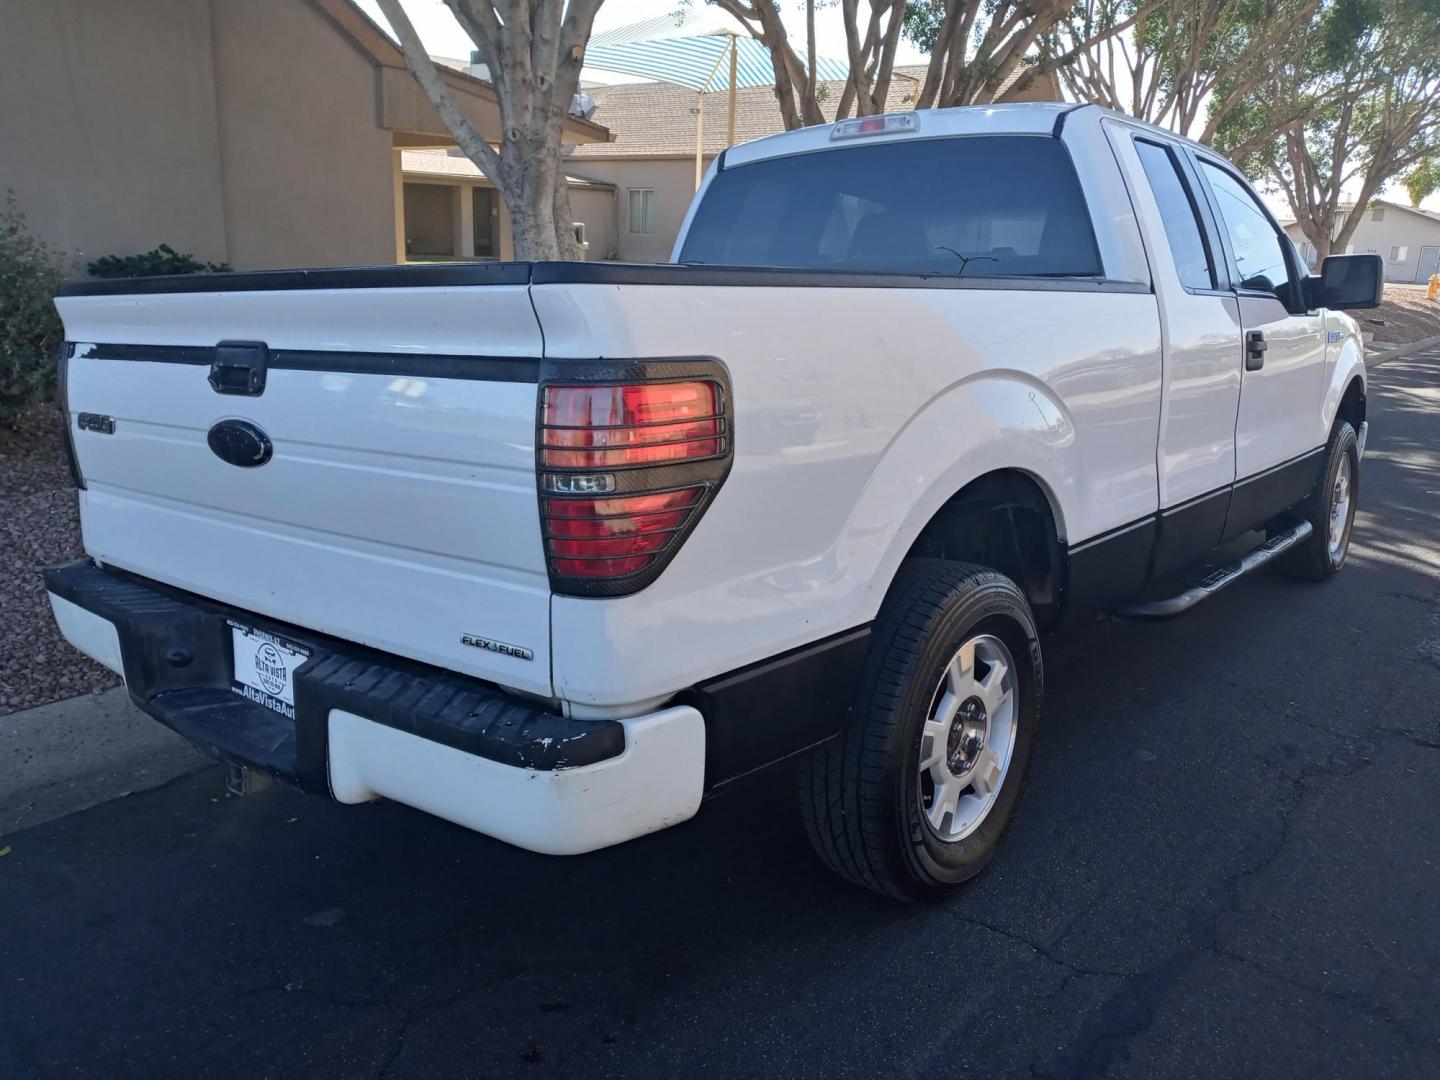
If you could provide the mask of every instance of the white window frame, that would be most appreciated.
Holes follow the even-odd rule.
[[[627,232],[632,235],[649,235],[655,233],[655,189],[651,187],[627,187]],[[639,196],[640,212],[637,217],[635,211],[637,200],[635,196]]]
[[[1390,260],[1393,263],[1403,263],[1408,261],[1408,245],[1392,245]]]

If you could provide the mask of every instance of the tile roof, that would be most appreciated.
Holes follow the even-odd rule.
[[[696,93],[680,85],[658,82],[587,87],[597,106],[592,120],[610,129],[613,142],[578,145],[570,160],[583,161],[612,158],[692,156],[695,150]],[[735,142],[745,142],[785,130],[772,85],[737,89]],[[704,154],[718,154],[726,145],[728,118],[728,91],[704,94]],[[912,107],[924,80],[927,65],[897,65],[887,99],[887,111],[902,111]],[[837,102],[845,84],[834,81],[822,83],[822,104]]]

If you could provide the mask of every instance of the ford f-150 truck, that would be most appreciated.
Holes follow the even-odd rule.
[[[1342,568],[1355,515],[1366,426],[1366,376],[1357,324],[1338,309],[1375,306],[1381,289],[1378,257],[1332,256],[1313,277],[1241,174],[1208,148],[1093,106],[1029,104],[890,114],[807,128],[728,149],[709,170],[668,265],[494,263],[286,271],[74,283],[57,300],[66,329],[63,377],[87,558],[46,574],[57,624],[74,645],[121,675],[139,707],[217,756],[348,804],[386,797],[534,851],[564,855],[612,845],[688,819],[708,796],[777,761],[796,767],[802,815],[820,857],[848,880],[901,898],[945,893],[984,867],[1014,809],[1041,710],[1043,633],[1105,610],[1140,618],[1176,614],[1261,563],[1318,582]]]

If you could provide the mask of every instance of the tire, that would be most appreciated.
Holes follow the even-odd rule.
[[[1344,566],[1356,514],[1360,487],[1359,461],[1356,432],[1346,420],[1339,420],[1331,432],[1317,485],[1310,496],[1295,509],[1299,517],[1310,522],[1313,531],[1309,537],[1276,560],[1276,569],[1284,576],[1300,580],[1322,581],[1331,577]]]
[[[842,734],[800,761],[800,807],[808,834],[819,857],[843,879],[900,900],[945,896],[981,871],[993,856],[1019,796],[1038,725],[1043,684],[1042,658],[1035,623],[1025,596],[1009,578],[981,566],[916,558],[904,564],[877,618],[852,713]]]

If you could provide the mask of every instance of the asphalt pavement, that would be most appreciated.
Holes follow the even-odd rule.
[[[808,852],[783,770],[707,805],[693,822],[610,851],[564,860],[526,854],[393,804],[346,808],[280,788],[234,799],[215,768],[0,838],[0,1076],[610,1077],[795,1076],[1440,1077],[1440,351],[1390,362],[1372,379],[1370,444],[1350,565],[1332,583],[1304,586],[1259,573],[1170,624],[1098,622],[1049,641],[1046,717],[1026,793],[997,861],[959,897],[939,905],[903,906],[832,879]]]

